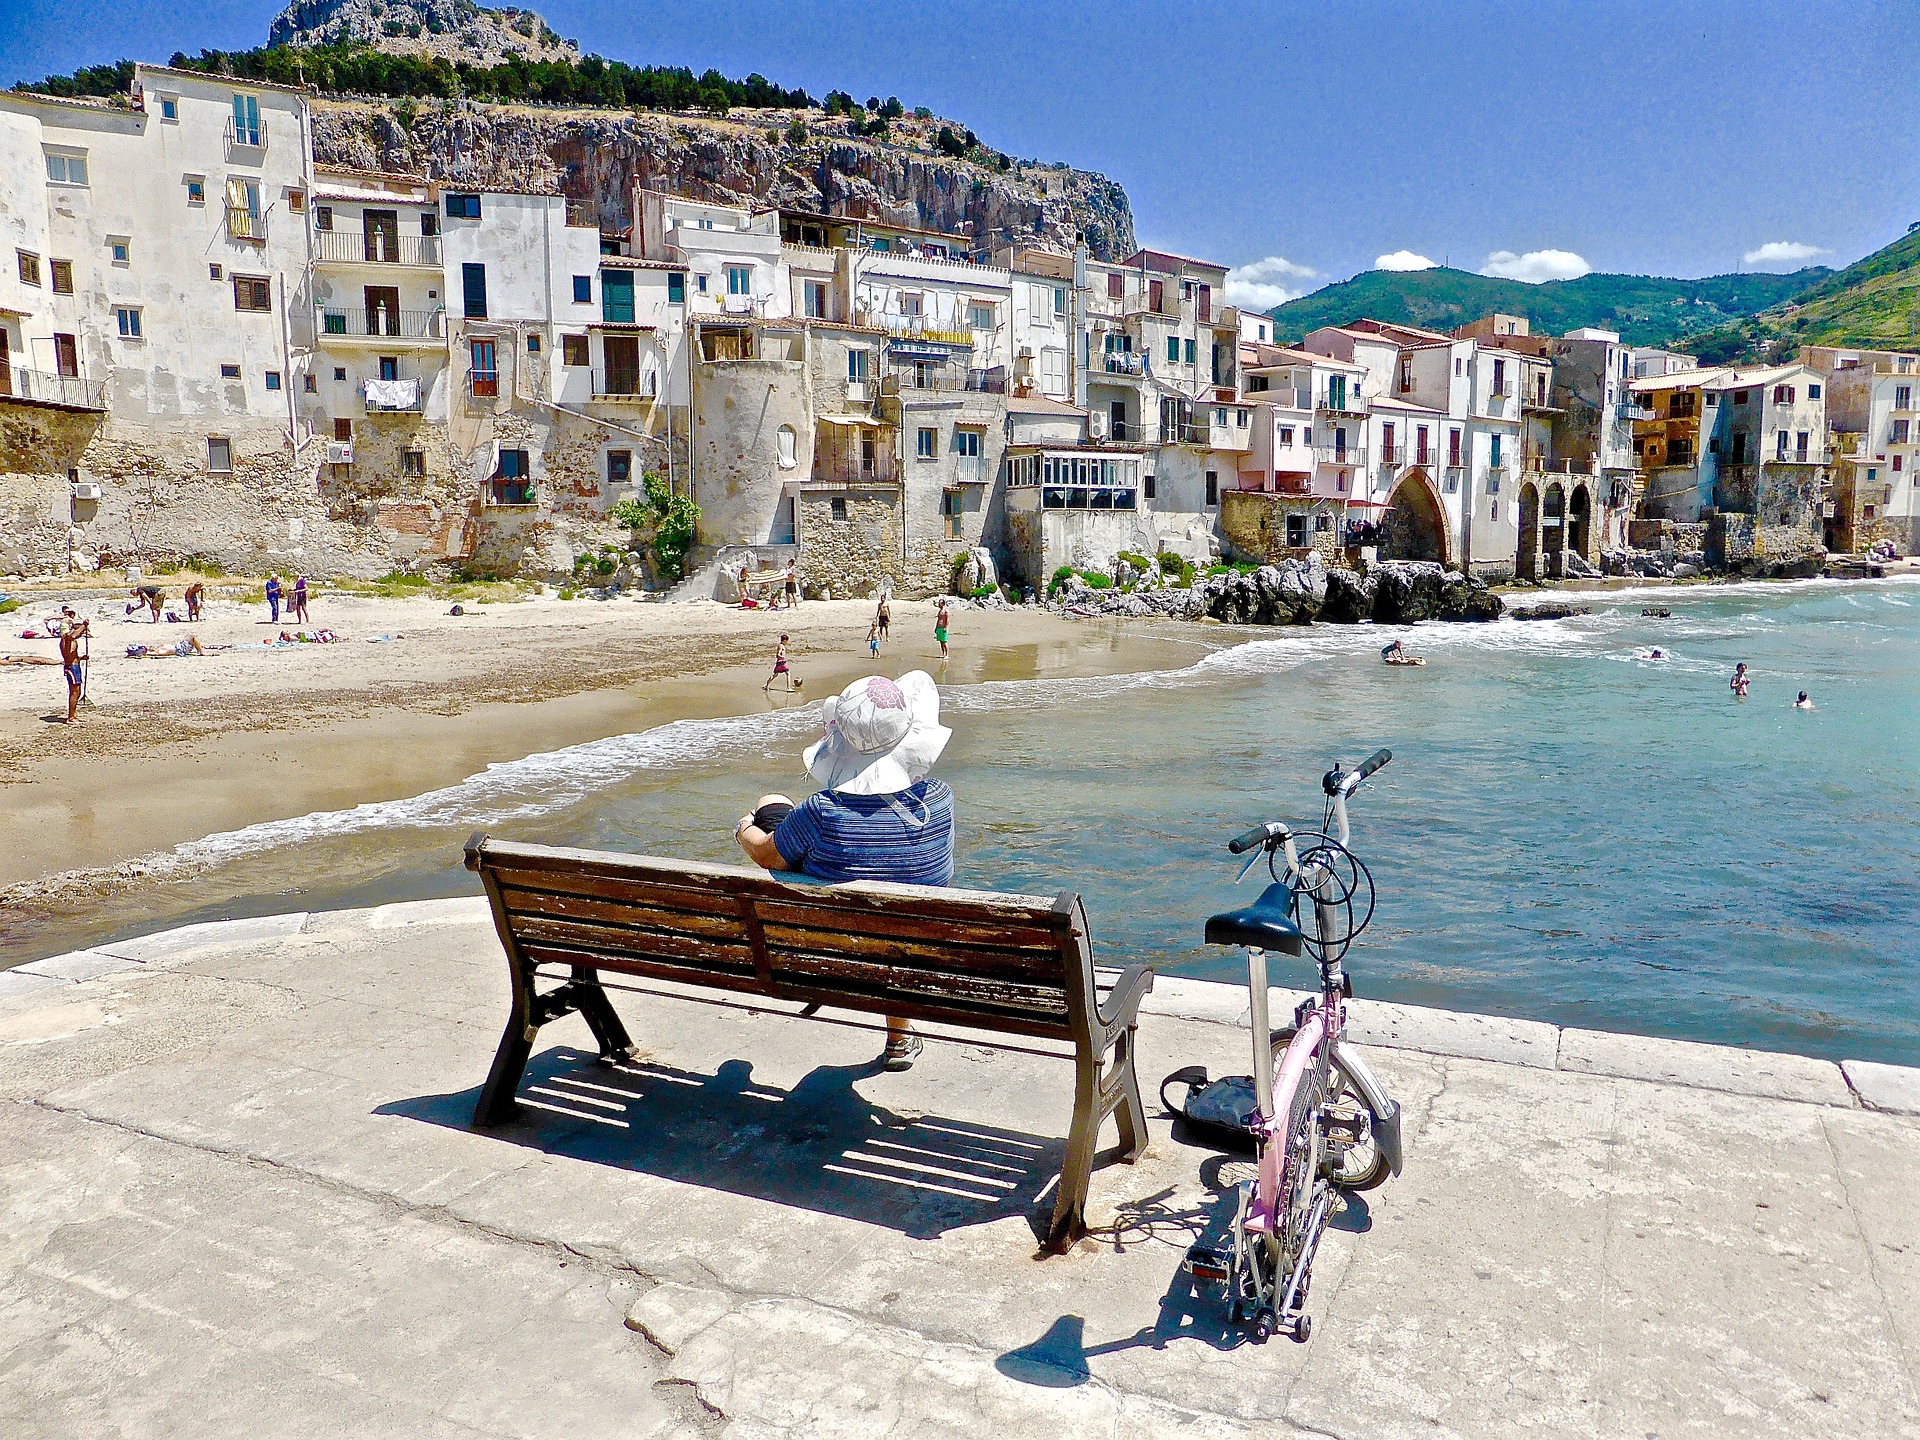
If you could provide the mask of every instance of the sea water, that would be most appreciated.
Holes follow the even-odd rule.
[[[1353,802],[1353,844],[1376,883],[1377,916],[1347,958],[1360,995],[1576,1025],[1834,1056],[1920,1063],[1920,892],[1915,889],[1920,790],[1920,584],[1811,581],[1570,596],[1592,613],[1554,621],[1287,630],[1227,647],[1182,670],[1135,676],[989,683],[946,690],[943,717],[956,733],[937,770],[957,795],[958,885],[1085,898],[1101,961],[1150,961],[1166,972],[1243,981],[1240,956],[1201,943],[1205,916],[1252,899],[1257,874],[1236,890],[1226,840],[1265,818],[1318,827],[1321,772],[1387,745],[1395,759]],[[471,830],[536,841],[732,861],[732,823],[764,791],[807,792],[797,753],[818,731],[817,705],[780,702],[740,719],[683,722],[499,765],[446,791],[207,837],[159,859],[196,897],[176,918],[358,904],[471,891],[457,853]],[[1430,663],[1418,669],[1382,666],[1378,648],[1397,633]],[[1742,659],[1754,675],[1749,698],[1736,700],[1727,679]],[[1306,983],[1305,962],[1278,962],[1277,983]],[[882,660],[895,673],[919,663],[895,653]],[[1819,708],[1790,708],[1802,688]]]

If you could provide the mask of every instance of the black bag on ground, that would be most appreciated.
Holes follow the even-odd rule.
[[[1197,1139],[1217,1147],[1251,1152],[1256,1148],[1249,1122],[1258,1109],[1253,1077],[1249,1075],[1226,1076],[1211,1081],[1205,1067],[1191,1066],[1173,1072],[1164,1079],[1159,1093],[1168,1112],[1185,1121]],[[1184,1084],[1188,1091],[1183,1101],[1176,1105],[1167,1093],[1173,1086]]]

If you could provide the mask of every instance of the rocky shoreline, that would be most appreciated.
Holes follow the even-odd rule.
[[[1078,575],[1069,577],[1049,603],[1066,613],[1087,616],[1207,618],[1227,623],[1276,626],[1336,623],[1410,624],[1428,620],[1481,622],[1499,619],[1505,605],[1485,582],[1425,561],[1383,561],[1352,568],[1328,567],[1318,553],[1246,571],[1197,577],[1190,588],[1149,586],[1119,592],[1094,588]]]

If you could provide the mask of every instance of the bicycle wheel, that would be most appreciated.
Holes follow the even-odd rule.
[[[1281,1193],[1273,1238],[1277,1292],[1284,1288],[1308,1240],[1308,1224],[1325,1155],[1325,1134],[1320,1113],[1325,1105],[1328,1070],[1326,1060],[1316,1057],[1295,1091],[1289,1107],[1281,1169]]]
[[[1362,1092],[1337,1060],[1330,1063],[1326,1089],[1325,1121],[1327,1174],[1331,1184],[1345,1192],[1367,1191],[1380,1186],[1391,1174],[1390,1163],[1373,1136],[1373,1113]],[[1293,1029],[1289,1025],[1283,1035],[1277,1031],[1273,1046],[1274,1064],[1277,1072]]]

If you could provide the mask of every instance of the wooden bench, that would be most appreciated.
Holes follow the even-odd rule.
[[[959,1026],[975,1044],[981,1032],[1068,1042],[1071,1052],[1040,1051],[1075,1061],[1074,1112],[1047,1242],[1056,1251],[1084,1233],[1084,1208],[1098,1133],[1107,1115],[1116,1115],[1125,1160],[1137,1159],[1147,1139],[1134,1069],[1134,1031],[1154,973],[1146,965],[1095,976],[1084,908],[1077,896],[1039,897],[867,882],[830,886],[780,879],[759,869],[504,842],[476,833],[465,847],[465,864],[483,880],[508,962],[512,988],[511,1014],[475,1112],[476,1126],[506,1121],[540,1027],[576,1010],[586,1020],[608,1065],[630,1056],[632,1044],[600,981],[602,971],[745,997],[797,1003],[793,1015],[810,1016],[821,1007]],[[696,1001],[704,995],[641,990]]]

